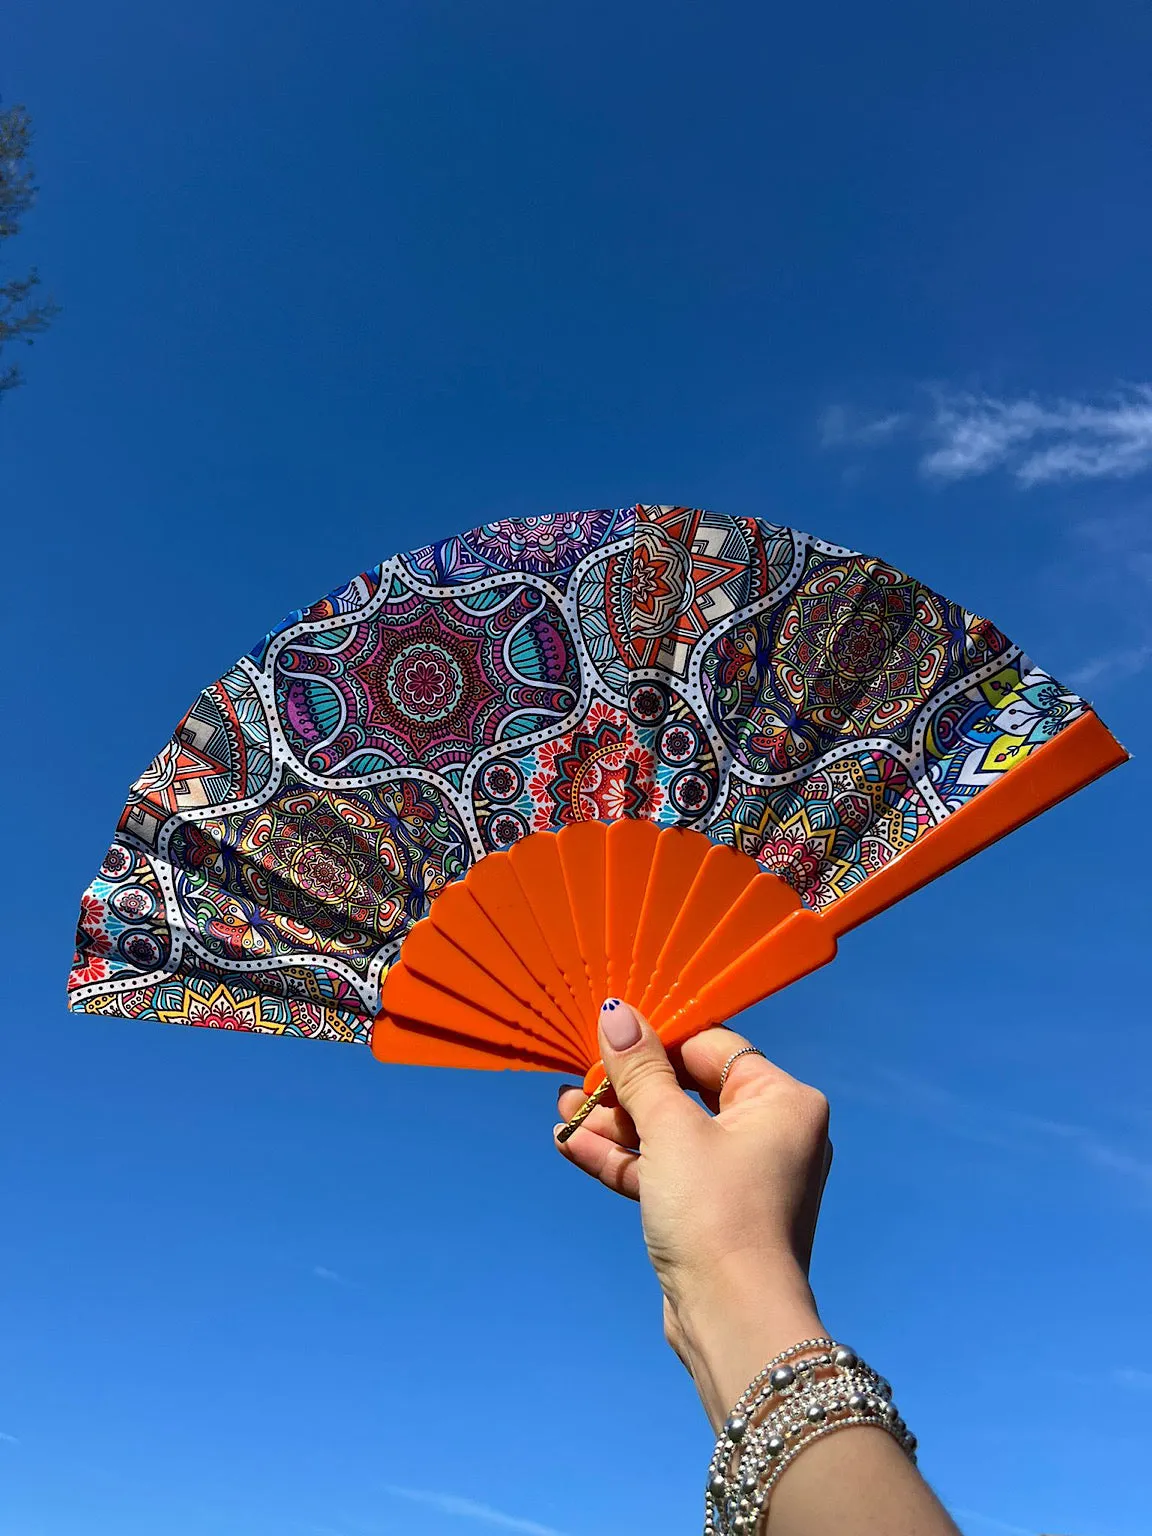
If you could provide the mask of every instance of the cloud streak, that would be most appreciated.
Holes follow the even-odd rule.
[[[836,448],[857,446],[870,447],[890,440],[900,434],[910,422],[905,412],[893,412],[881,417],[867,418],[842,405],[833,405],[826,410],[820,422],[820,444],[827,448]]]
[[[357,1290],[362,1289],[358,1282],[343,1275],[337,1270],[331,1269],[325,1264],[312,1264],[312,1279],[323,1279],[325,1286],[344,1286],[348,1290]]]
[[[973,394],[939,395],[926,434],[936,444],[921,460],[921,470],[930,477],[953,480],[982,475],[1003,467],[1024,487],[1071,481],[1130,478],[1152,469],[1152,386],[1141,384],[1101,401],[1060,399],[1047,403],[1032,397],[1009,399]]]
[[[1092,480],[1125,480],[1152,471],[1152,384],[1139,383],[1095,399],[1015,397],[937,389],[930,393],[931,407],[917,412],[897,411],[869,418],[840,404],[828,408],[821,421],[821,444],[830,449],[871,449],[905,435],[921,442],[920,471],[927,479],[951,483],[1003,471],[1024,488]]]
[[[846,1084],[837,1091],[929,1119],[940,1128],[971,1141],[1009,1151],[1036,1151],[1061,1143],[1083,1164],[1124,1181],[1138,1195],[1140,1204],[1152,1207],[1152,1162],[1109,1143],[1095,1131],[1077,1124],[1057,1121],[970,1100],[938,1086],[890,1069],[878,1072],[872,1087]]]
[[[923,392],[919,408],[869,417],[842,404],[828,408],[820,422],[821,445],[846,457],[845,482],[859,478],[864,462],[886,444],[898,441],[917,454],[921,477],[941,485],[1000,474],[1023,489],[1077,482],[1125,481],[1152,471],[1152,384],[1138,384],[1105,399],[1006,397],[939,389]],[[1078,665],[1068,671],[1067,680],[1078,693],[1123,684],[1152,670],[1152,507],[1143,499],[1121,514],[1083,520],[1064,532],[1077,546],[1067,569],[1075,571],[1075,586],[1067,594],[1084,619],[1098,605],[1100,616]]]
[[[1099,654],[1071,672],[1067,681],[1078,691],[1086,691],[1099,682],[1116,683],[1137,675],[1152,666],[1152,643],[1128,647],[1122,647]]]
[[[391,1495],[433,1508],[445,1514],[456,1516],[517,1533],[521,1536],[563,1536],[556,1529],[531,1520],[508,1514],[480,1502],[450,1494],[391,1485],[385,1490]]]

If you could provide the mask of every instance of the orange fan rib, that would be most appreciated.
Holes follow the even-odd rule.
[[[648,821],[590,822],[528,836],[508,853],[487,855],[435,900],[429,917],[413,927],[385,981],[371,1048],[381,1060],[429,1065],[557,1070],[582,1074],[589,1093],[605,1080],[598,1058],[597,1019],[604,996],[618,996],[643,1010],[669,1048],[743,1010],[834,958],[837,938],[1124,761],[1127,755],[1094,714],[1088,713],[920,839],[905,853],[820,913],[805,909],[794,891],[747,856],[689,829],[657,828]]]

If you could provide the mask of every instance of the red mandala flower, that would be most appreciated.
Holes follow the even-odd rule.
[[[486,786],[491,794],[505,799],[514,792],[517,781],[515,776],[506,765],[498,765],[489,772],[486,782]]]
[[[105,979],[109,974],[109,967],[106,960],[99,955],[89,953],[84,955],[77,951],[69,981],[71,987],[79,986]]]
[[[251,1020],[241,1018],[237,1015],[217,1008],[203,1013],[195,1017],[194,1021],[196,1025],[204,1027],[237,1030],[252,1030],[254,1026]]]
[[[645,722],[658,720],[664,712],[664,700],[659,690],[651,686],[637,688],[633,691],[630,701],[630,711],[635,718]]]
[[[88,947],[100,953],[107,953],[111,943],[103,929],[103,921],[105,913],[104,904],[92,895],[86,893],[81,900],[81,908],[79,920],[79,928],[89,939]]]
[[[672,588],[669,578],[670,560],[651,559],[647,550],[640,546],[634,553],[632,570],[633,578],[633,601],[635,605],[648,610],[668,595]]]
[[[459,677],[445,653],[430,647],[423,651],[410,651],[399,658],[393,669],[393,685],[397,699],[409,714],[417,717],[441,715],[452,708],[460,688]]]
[[[77,986],[106,979],[110,969],[106,959],[112,948],[111,940],[103,924],[105,913],[104,904],[90,893],[85,893],[81,900],[81,907],[76,934],[76,947],[69,986]]]
[[[778,831],[766,839],[754,856],[762,868],[784,880],[802,897],[820,883],[824,873],[825,851],[819,844]]]
[[[542,745],[537,752],[537,770],[528,785],[534,806],[533,830],[546,830],[581,820],[614,820],[626,817],[655,817],[664,798],[656,781],[654,755],[634,738],[627,716],[601,703],[595,704],[581,728],[558,741]]]

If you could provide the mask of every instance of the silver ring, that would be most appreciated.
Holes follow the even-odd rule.
[[[748,1044],[734,1052],[727,1060],[722,1070],[720,1078],[719,1091],[722,1092],[729,1072],[736,1059],[745,1054],[754,1054],[763,1057],[764,1053],[754,1046]]]

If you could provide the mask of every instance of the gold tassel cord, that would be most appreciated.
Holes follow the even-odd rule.
[[[557,1142],[564,1143],[570,1138],[610,1089],[611,1083],[606,1079],[593,1093],[586,1098],[578,1110],[565,1124],[556,1135]]]

